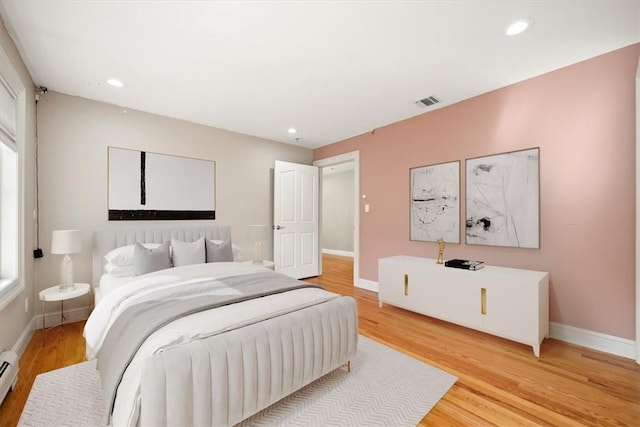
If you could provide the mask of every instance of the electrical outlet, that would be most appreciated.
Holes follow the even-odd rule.
[[[25,313],[29,312],[28,311],[29,305],[29,301],[28,297],[25,297]]]

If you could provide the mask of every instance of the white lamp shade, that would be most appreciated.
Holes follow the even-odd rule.
[[[81,232],[78,230],[53,230],[51,253],[54,254],[68,254],[80,252],[82,248],[81,241]]]
[[[269,227],[266,225],[248,225],[249,235],[249,240],[255,242],[260,241],[269,240],[270,235],[269,234]]]

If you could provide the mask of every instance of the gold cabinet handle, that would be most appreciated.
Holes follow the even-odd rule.
[[[486,315],[486,288],[481,288],[481,314]]]
[[[408,296],[409,283],[408,280],[408,274],[404,274],[404,295],[407,296]]]

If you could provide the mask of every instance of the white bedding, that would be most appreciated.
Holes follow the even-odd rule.
[[[95,289],[95,305],[97,305],[103,297],[115,289],[131,281],[136,279],[136,276],[117,277],[108,273],[104,273],[100,278],[99,287]]]
[[[126,371],[119,387],[113,414],[113,425],[134,425],[137,420],[140,396],[140,382],[142,365],[145,358],[179,344],[220,333],[307,307],[338,297],[338,295],[318,288],[305,288],[284,293],[272,295],[190,315],[174,321],[152,334],[141,347]],[[164,270],[137,277],[125,286],[117,287],[103,297],[102,301],[95,308],[85,326],[84,334],[87,345],[87,356],[89,360],[98,356],[102,342],[114,320],[126,307],[151,299],[163,299],[179,291],[181,285],[219,278],[245,274],[265,269],[249,264],[244,264],[229,262],[191,265]],[[238,292],[220,283],[213,287],[206,285],[199,290],[203,293],[232,294]]]

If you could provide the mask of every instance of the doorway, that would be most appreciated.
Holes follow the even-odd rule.
[[[358,287],[359,279],[359,197],[360,190],[359,183],[359,151],[354,151],[316,161],[312,164],[319,167],[321,183],[320,188],[321,212],[325,211],[324,200],[331,204],[341,200],[343,205],[347,202],[348,206],[328,206],[327,215],[320,214],[320,251],[324,250],[328,253],[339,255],[353,256],[353,284]],[[333,194],[325,194],[325,174],[327,174],[327,190]],[[347,194],[351,195],[350,202]],[[345,220],[345,215],[349,216]]]

